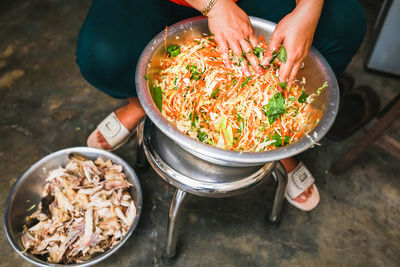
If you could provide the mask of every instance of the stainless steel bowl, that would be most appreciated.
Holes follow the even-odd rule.
[[[23,251],[24,250],[20,240],[22,232],[22,227],[25,222],[25,217],[33,213],[34,210],[27,211],[32,205],[40,203],[41,199],[41,194],[45,184],[45,180],[51,170],[67,164],[68,160],[68,154],[73,153],[78,153],[86,158],[94,160],[99,156],[105,160],[109,159],[114,163],[122,165],[128,181],[134,185],[129,189],[137,208],[137,215],[133,224],[126,235],[119,244],[103,253],[96,254],[94,257],[82,263],[76,264],[68,264],[67,266],[89,266],[98,263],[111,255],[123,245],[132,234],[138,223],[142,209],[142,192],[138,178],[133,170],[124,160],[112,153],[99,149],[84,147],[76,147],[62,150],[53,153],[43,158],[30,167],[17,181],[13,187],[7,200],[4,217],[4,227],[8,240],[16,252],[26,260],[38,266],[66,266],[62,264],[51,264]]]
[[[234,166],[238,167],[259,165],[268,162],[275,161],[295,155],[304,151],[312,146],[322,138],[328,131],[332,125],[337,114],[339,99],[339,94],[338,85],[334,74],[327,62],[323,57],[316,49],[312,48],[304,62],[305,66],[303,70],[299,71],[297,78],[305,77],[307,82],[306,87],[306,93],[314,93],[324,82],[328,82],[328,88],[324,89],[322,93],[312,104],[315,108],[322,110],[323,114],[317,126],[310,132],[308,137],[305,137],[294,143],[284,147],[275,150],[263,152],[238,152],[221,149],[208,145],[202,143],[183,134],[175,127],[164,118],[154,103],[150,92],[151,82],[156,74],[161,70],[160,60],[166,52],[164,46],[165,30],[153,38],[143,51],[139,60],[136,71],[136,87],[139,99],[148,116],[161,131],[188,152],[200,158],[210,162],[228,166]],[[210,34],[206,17],[195,17],[176,23],[168,28],[167,41],[167,45],[180,44],[186,41],[202,35],[203,33]],[[268,39],[275,29],[275,24],[266,20],[254,17],[250,17],[256,35],[263,34]]]

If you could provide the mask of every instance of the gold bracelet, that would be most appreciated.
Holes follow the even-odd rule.
[[[210,0],[206,6],[201,10],[201,13],[205,16],[207,16],[210,11],[217,1],[218,0]]]

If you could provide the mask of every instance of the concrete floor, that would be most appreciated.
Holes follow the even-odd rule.
[[[342,266],[398,266],[400,262],[400,197],[399,162],[374,145],[370,146],[345,174],[337,177],[328,172],[329,165],[361,137],[367,127],[341,143],[323,139],[321,145],[299,155],[315,176],[321,196],[321,202],[317,209],[309,213],[302,212],[287,204],[284,208],[282,221],[278,229],[267,224],[266,215],[271,202],[272,184],[266,184],[245,195],[226,199],[208,199],[191,196],[184,209],[185,222],[182,228],[179,243],[179,257],[170,265],[179,266]],[[75,63],[74,50],[78,31],[91,1],[44,0],[22,1],[0,1],[0,161],[0,212],[3,214],[5,200],[13,183],[29,166],[47,154],[63,148],[85,145],[86,138],[95,127],[110,111],[123,104],[97,91],[82,78]],[[159,178],[152,169],[138,171],[144,194],[144,208],[140,222],[134,234],[118,252],[99,265],[104,266],[162,266],[167,265],[159,259],[165,243],[168,211],[174,190]],[[364,71],[363,64],[373,25],[379,9],[379,1],[362,0],[368,16],[368,33],[365,43],[347,70],[357,78],[356,84],[370,84],[377,90],[384,105],[397,93],[400,87],[400,80]],[[31,266],[13,251],[0,226],[0,266]],[[133,141],[116,152],[133,165],[135,156]],[[400,123],[396,122],[388,131],[392,137],[399,139]]]

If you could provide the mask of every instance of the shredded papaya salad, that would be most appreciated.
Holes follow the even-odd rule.
[[[152,83],[152,97],[165,118],[174,125],[183,133],[201,142],[220,148],[237,151],[257,152],[275,149],[295,142],[308,133],[318,122],[322,115],[322,111],[312,108],[310,104],[315,96],[320,94],[322,89],[326,87],[326,83],[312,94],[308,96],[304,91],[304,82],[295,81],[290,88],[279,81],[278,76],[280,64],[286,62],[287,54],[283,46],[273,53],[269,66],[258,76],[250,66],[251,76],[245,77],[240,65],[245,55],[237,56],[230,52],[232,68],[226,68],[222,58],[222,54],[212,36],[207,36],[200,38],[196,38],[179,46],[175,45],[167,47],[167,52],[161,63],[161,70]],[[261,60],[268,43],[260,36],[258,45],[252,52]]]

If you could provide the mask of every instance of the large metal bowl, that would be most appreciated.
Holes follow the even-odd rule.
[[[16,182],[11,191],[6,204],[4,218],[4,227],[8,240],[16,252],[26,260],[38,266],[89,266],[98,263],[111,255],[121,247],[132,234],[138,223],[142,209],[142,193],[139,181],[134,171],[124,160],[112,153],[99,149],[84,147],[77,147],[61,150],[53,153],[43,158],[30,167]],[[137,215],[133,224],[125,236],[118,245],[102,253],[97,254],[90,259],[82,263],[65,265],[61,264],[51,264],[36,257],[24,251],[24,249],[20,240],[22,232],[22,227],[27,216],[33,213],[35,209],[27,211],[32,205],[40,203],[41,199],[41,194],[45,184],[45,180],[51,170],[64,166],[68,163],[68,154],[77,153],[89,159],[94,160],[98,157],[108,160],[109,159],[114,163],[122,165],[128,181],[134,186],[129,188],[137,209]]]
[[[143,51],[139,60],[136,71],[136,88],[140,101],[148,116],[161,131],[188,152],[200,158],[210,162],[228,166],[254,166],[292,156],[302,152],[314,145],[317,142],[327,133],[333,123],[337,113],[339,100],[339,94],[338,85],[334,74],[327,62],[323,57],[316,49],[312,48],[304,62],[304,69],[299,71],[297,78],[306,77],[306,92],[310,94],[316,91],[324,82],[328,82],[328,88],[324,89],[322,93],[312,104],[315,108],[322,110],[323,114],[317,126],[310,132],[308,137],[305,137],[294,143],[284,147],[275,150],[263,152],[238,152],[221,149],[208,145],[202,143],[183,134],[165,119],[157,108],[153,101],[150,90],[151,86],[151,82],[156,74],[161,70],[160,60],[166,53],[164,46],[165,30],[153,38]],[[167,41],[167,45],[180,44],[186,41],[202,35],[203,33],[210,34],[206,17],[195,17],[176,23],[168,28]],[[275,28],[275,24],[266,20],[254,17],[250,17],[250,19],[256,35],[263,34],[268,39]]]

